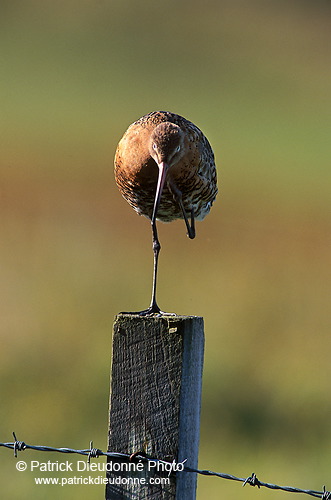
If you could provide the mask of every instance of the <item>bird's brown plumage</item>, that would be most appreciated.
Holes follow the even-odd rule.
[[[171,180],[182,193],[183,204],[189,215],[193,206],[195,219],[202,220],[208,213],[217,193],[216,170],[213,151],[207,139],[198,127],[184,118],[174,113],[158,111],[147,114],[129,126],[118,145],[115,156],[115,179],[121,193],[136,212],[150,218],[152,214],[158,176],[158,166],[151,156],[149,149],[150,139],[157,126],[163,123],[169,123],[177,125],[183,133],[184,143],[184,153],[179,162],[169,168],[156,218],[167,223],[178,218],[184,218],[181,209],[174,199],[171,189]],[[165,144],[168,139],[167,131],[165,127],[163,138]]]

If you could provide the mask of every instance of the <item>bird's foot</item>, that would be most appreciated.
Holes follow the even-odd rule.
[[[153,316],[157,317],[166,316],[176,316],[176,313],[169,312],[165,312],[159,309],[157,310],[152,309],[154,308],[149,307],[148,309],[135,313],[139,315],[140,316]]]
[[[176,316],[176,313],[170,313],[162,311],[155,303],[154,305],[152,305],[147,309],[141,311],[135,312],[121,312],[118,314],[125,315],[136,315],[144,317],[146,316],[150,316],[159,317],[164,315],[169,316]]]

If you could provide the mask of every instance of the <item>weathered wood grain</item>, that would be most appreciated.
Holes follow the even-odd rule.
[[[178,463],[186,460],[186,465],[197,468],[202,373],[204,342],[203,321],[201,317],[170,316],[152,317],[142,317],[135,315],[118,315],[114,322],[109,427],[109,451],[128,453],[143,452],[149,456]],[[190,500],[195,499],[196,478],[194,473],[178,472],[170,475],[170,484],[147,484],[163,477],[168,477],[167,473],[159,473],[145,465],[143,471],[108,473],[109,480],[117,478],[144,478],[146,484],[107,485],[106,500],[134,499],[165,500],[171,499]]]

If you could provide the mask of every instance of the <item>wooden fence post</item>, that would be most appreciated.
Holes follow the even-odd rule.
[[[141,451],[148,456],[180,464],[185,460],[188,467],[197,468],[199,437],[202,374],[204,343],[203,318],[194,316],[181,316],[141,317],[134,315],[118,315],[115,320],[113,332],[111,384],[108,451],[131,454]],[[136,462],[122,464],[117,460],[109,459],[107,465],[107,476],[109,483],[106,488],[106,500],[138,499],[143,500],[194,500],[196,496],[196,473],[178,472],[168,477],[168,471],[159,469],[151,463],[140,464],[139,471]],[[126,472],[126,468],[130,465],[131,470]]]

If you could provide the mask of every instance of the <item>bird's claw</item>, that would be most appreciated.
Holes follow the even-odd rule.
[[[151,317],[172,316],[176,316],[176,313],[171,313],[162,311],[157,307],[159,306],[150,306],[149,308],[141,311],[129,312],[121,312],[118,314],[125,315],[135,315],[143,317],[149,316]]]

